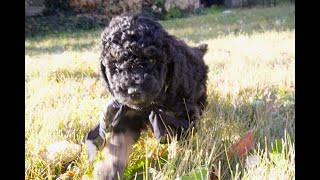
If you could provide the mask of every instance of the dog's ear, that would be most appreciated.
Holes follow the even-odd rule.
[[[111,95],[113,96],[113,94],[111,90],[111,89],[106,73],[106,65],[104,60],[102,59],[100,59],[100,76],[102,80],[103,86],[105,86],[107,90],[110,94]]]
[[[205,53],[206,53],[208,49],[208,45],[206,44],[201,44],[198,46],[194,48],[198,50],[201,52],[202,56],[203,57]]]

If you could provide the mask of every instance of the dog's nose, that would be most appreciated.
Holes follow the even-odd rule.
[[[141,96],[141,92],[138,88],[132,87],[131,86],[128,90],[128,95],[133,98],[137,98]]]
[[[139,74],[135,74],[134,76],[133,74],[132,80],[135,84],[140,85],[138,84],[142,84],[143,80],[143,76],[142,76]]]

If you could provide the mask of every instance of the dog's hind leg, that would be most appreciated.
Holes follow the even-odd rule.
[[[131,131],[127,129],[127,130],[123,132],[113,133],[112,138],[111,136],[110,140],[103,150],[103,153],[104,159],[96,164],[94,171],[94,175],[99,179],[106,180],[114,180],[121,179],[123,175],[125,167],[126,167],[127,161],[132,151],[132,147],[134,143],[139,139],[140,133]]]

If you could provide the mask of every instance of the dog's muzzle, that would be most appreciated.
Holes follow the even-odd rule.
[[[142,94],[142,92],[140,88],[136,87],[131,87],[129,88],[128,89],[128,94],[130,97],[131,98],[135,100],[140,99]]]

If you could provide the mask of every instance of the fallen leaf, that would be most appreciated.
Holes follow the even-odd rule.
[[[69,177],[73,177],[75,175],[76,171],[75,170],[72,170],[68,171],[64,174]]]
[[[57,179],[58,180],[62,180],[73,179],[76,174],[79,173],[79,169],[77,170],[69,170],[66,172],[60,175]]]
[[[227,151],[228,159],[231,160],[232,156],[232,154],[236,153],[240,158],[247,154],[247,151],[253,148],[253,130],[250,130],[239,142],[233,145],[227,149]]]

